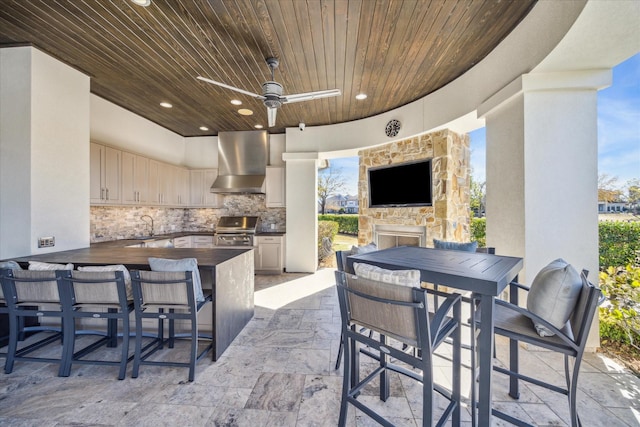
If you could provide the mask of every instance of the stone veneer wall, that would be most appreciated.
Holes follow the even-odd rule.
[[[213,231],[220,216],[227,216],[248,215],[259,216],[259,230],[269,230],[272,223],[277,230],[286,230],[286,208],[266,208],[264,195],[225,195],[222,208],[175,208],[153,207],[119,206],[90,206],[90,243],[130,238],[149,234],[150,231],[144,221],[139,218],[143,215],[150,215],[154,220],[154,228],[155,234],[161,234],[186,231]]]
[[[373,241],[373,224],[381,224],[427,226],[427,246],[432,246],[433,238],[463,242],[470,241],[470,150],[468,134],[460,135],[447,130],[440,131],[359,151],[359,180],[358,185],[360,213],[358,243],[363,245]],[[433,206],[398,208],[368,208],[368,191],[367,168],[393,164],[428,158],[432,158],[433,190]]]

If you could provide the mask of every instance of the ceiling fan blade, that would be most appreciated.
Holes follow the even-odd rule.
[[[287,95],[281,97],[283,103],[291,103],[323,98],[337,96],[341,95],[341,91],[338,89],[330,89],[332,90],[327,90],[295,94]]]
[[[265,99],[265,97],[261,95],[241,89],[232,86],[219,82],[204,77],[198,76],[197,75],[197,79],[209,83],[220,86],[224,88],[232,90],[252,97],[260,99]]]
[[[268,123],[268,127],[274,127],[275,125],[276,120],[277,108],[267,107]]]

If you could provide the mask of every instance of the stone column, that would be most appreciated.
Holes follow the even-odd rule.
[[[552,260],[562,258],[580,270],[584,268],[590,271],[589,279],[596,284],[598,280],[597,156],[597,90],[611,84],[611,69],[575,72],[537,73],[523,75],[482,104],[478,110],[478,116],[486,118],[487,138],[487,245],[496,247],[497,254],[524,257],[524,270],[518,279],[529,285],[538,271]],[[595,326],[588,346],[594,349],[598,344]]]

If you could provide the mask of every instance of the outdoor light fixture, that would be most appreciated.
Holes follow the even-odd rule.
[[[171,104],[167,102],[161,102],[160,105],[165,108],[172,108],[172,104]]]

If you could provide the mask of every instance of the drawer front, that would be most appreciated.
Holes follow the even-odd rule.
[[[192,237],[194,244],[201,244],[199,243],[206,244],[213,244],[213,236],[194,236]]]
[[[258,244],[263,243],[281,243],[283,237],[279,236],[258,236],[257,238]]]

